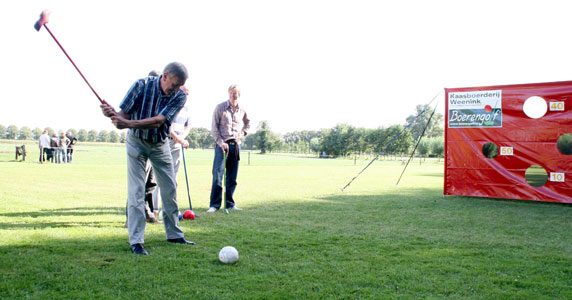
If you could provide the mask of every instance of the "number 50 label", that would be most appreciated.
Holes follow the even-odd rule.
[[[550,181],[555,182],[565,182],[565,175],[564,173],[550,172]]]
[[[514,154],[514,152],[513,147],[505,147],[501,146],[500,149],[500,155],[503,156],[513,156]]]

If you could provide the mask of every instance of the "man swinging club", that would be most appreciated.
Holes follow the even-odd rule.
[[[119,129],[129,128],[126,142],[128,177],[128,224],[129,242],[133,253],[140,255],[149,255],[143,246],[146,221],[145,212],[145,166],[147,159],[151,162],[160,189],[164,212],[164,224],[168,242],[180,244],[194,244],[194,242],[185,239],[182,231],[178,223],[178,206],[176,200],[176,180],[168,141],[170,124],[186,102],[186,95],[180,88],[189,76],[183,64],[174,62],[167,65],[164,70],[162,75],[158,77],[148,77],[135,81],[120,105],[121,110],[117,112],[108,104],[104,101],[100,106],[104,115],[110,118],[113,124]]]
[[[182,231],[178,224],[178,206],[176,200],[176,181],[169,146],[165,141],[169,134],[169,127],[175,116],[179,112],[186,102],[186,94],[178,89],[184,84],[188,77],[188,73],[184,65],[177,63],[171,63],[165,67],[163,74],[159,77],[148,77],[135,82],[120,105],[121,110],[117,113],[113,107],[101,98],[68,54],[47,25],[49,21],[49,11],[43,11],[38,21],[33,26],[38,31],[43,27],[52,37],[100,102],[103,114],[111,119],[113,124],[119,129],[129,128],[126,145],[128,161],[128,226],[129,240],[132,252],[139,255],[149,255],[143,246],[144,242],[145,216],[144,202],[145,180],[145,163],[148,158],[156,172],[157,178],[161,191],[165,215],[164,224],[168,242],[182,244],[195,244],[186,240]]]

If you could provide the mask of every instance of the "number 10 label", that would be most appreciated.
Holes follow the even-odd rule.
[[[550,181],[553,182],[565,182],[565,175],[564,173],[550,172]]]

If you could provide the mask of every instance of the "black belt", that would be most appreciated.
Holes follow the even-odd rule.
[[[224,142],[230,145],[236,145],[237,143],[235,139],[230,139],[226,141]]]

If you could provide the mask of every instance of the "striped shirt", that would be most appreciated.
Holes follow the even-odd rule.
[[[240,144],[243,137],[246,136],[250,127],[250,120],[244,108],[239,105],[233,109],[228,100],[217,105],[213,114],[211,133],[214,138],[216,143],[220,146],[225,142],[231,139],[233,139]]]
[[[186,94],[179,89],[173,92],[169,95],[164,95],[160,86],[160,77],[151,76],[139,80],[134,83],[120,105],[120,107],[125,113],[129,115],[131,120],[140,120],[157,116],[162,115],[167,119],[159,128],[145,129],[139,129],[131,128],[130,130],[133,135],[151,143],[164,142],[169,135],[169,127],[177,114],[185,104],[186,100]]]

